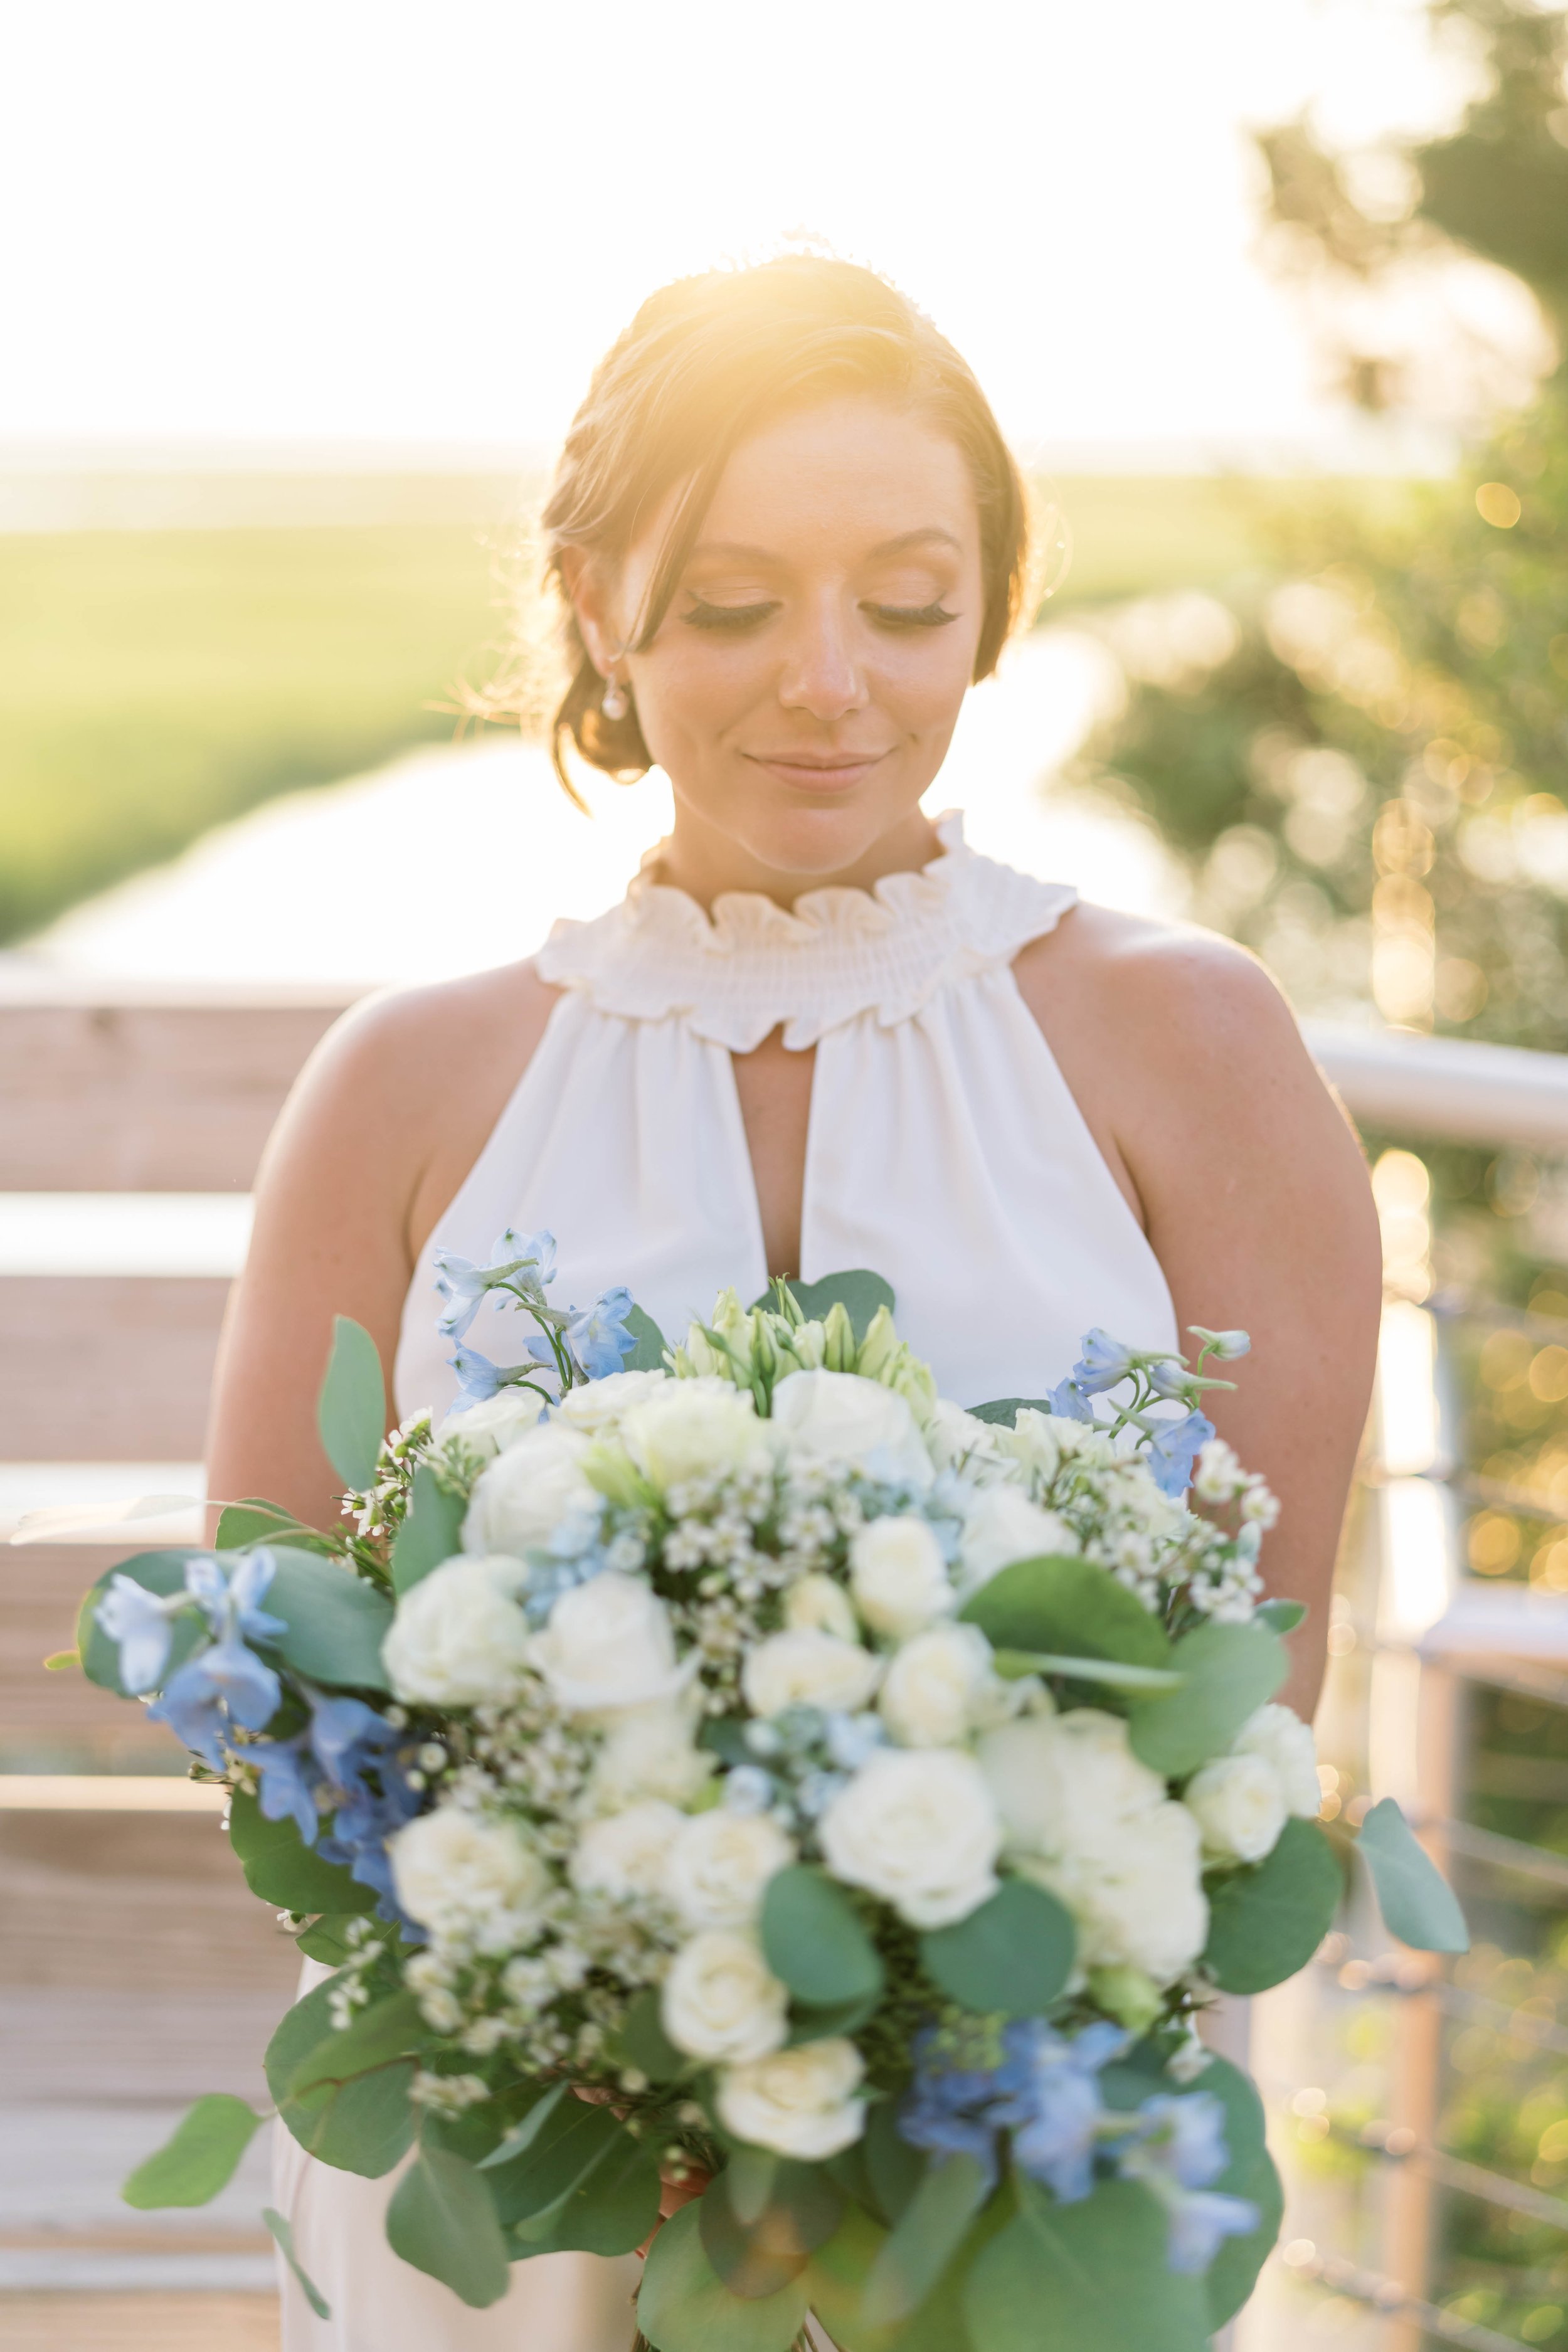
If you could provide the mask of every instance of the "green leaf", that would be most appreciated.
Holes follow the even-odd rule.
[[[857,2000],[818,2008],[798,2003],[792,2004],[790,2028],[786,2047],[793,2047],[825,2039],[852,2036],[876,2011],[880,1993],[874,1993]]]
[[[742,2147],[732,2152],[729,2165],[713,2181],[700,2204],[700,2225],[704,2246],[716,2271],[732,2292],[750,2301],[774,2292],[800,2274],[811,2255],[835,2235],[844,2210],[845,2195],[819,2165],[780,2159],[764,2151]]]
[[[867,2281],[862,2309],[865,2324],[875,2329],[906,2318],[922,2303],[957,2251],[973,2218],[989,2193],[989,2182],[979,2162],[969,2154],[953,2154],[931,2164],[879,2255]]]
[[[518,2123],[493,2149],[479,2160],[481,2170],[498,2167],[524,2153],[531,2146],[571,2090],[571,2084],[563,2079],[544,2091]]]
[[[857,1343],[863,1341],[875,1315],[883,1306],[892,1314],[896,1304],[894,1289],[879,1274],[859,1269],[828,1275],[808,1284],[795,1279],[787,1285],[806,1320],[825,1321],[834,1303],[842,1303],[850,1320]],[[763,1308],[773,1304],[771,1291],[754,1303]]]
[[[522,2153],[485,2171],[500,2220],[510,2229],[557,2208],[626,2134],[610,2107],[570,2098],[554,2110]]]
[[[276,1568],[262,1601],[266,1612],[283,1622],[287,1631],[259,1645],[314,1682],[334,1687],[389,1692],[390,1686],[381,1658],[382,1644],[393,1621],[393,1603],[370,1582],[320,1554],[274,1546]]]
[[[347,1932],[350,1922],[357,1914],[324,1913],[316,1918],[294,1938],[301,1953],[335,1969],[346,1961],[351,1950]]]
[[[1278,2241],[1284,2210],[1284,2196],[1279,2176],[1267,2148],[1259,2147],[1246,2166],[1230,2165],[1215,2186],[1225,2193],[1245,2198],[1258,2209],[1259,2221],[1252,2231],[1225,2239],[1204,2277],[1211,2327],[1217,2331],[1242,2308],[1252,2292],[1265,2261]]]
[[[331,2318],[331,2307],[302,2267],[295,2252],[291,2227],[289,2221],[274,2209],[268,2207],[262,2210],[262,2221],[274,2239],[316,2315],[324,2321]]]
[[[304,1525],[284,1508],[258,1497],[247,1497],[222,1507],[214,1539],[219,1551],[238,1551],[258,1544],[286,1541],[304,1549],[330,1548],[330,1539]]]
[[[1385,1798],[1373,1807],[1361,1825],[1356,1846],[1368,1866],[1384,1921],[1391,1934],[1413,1948],[1446,1953],[1463,1953],[1470,1948],[1468,1927],[1457,1897],[1420,1844],[1394,1799]]]
[[[74,1647],[68,1650],[55,1652],[45,1657],[42,1663],[45,1671],[58,1672],[81,1666],[80,1653]]]
[[[964,2009],[980,2013],[1000,2012],[1017,2019],[1042,2015],[1063,1990],[1072,1968],[1076,1940],[1072,1917],[1056,1896],[1025,1880],[1012,1877],[987,1901],[957,1924],[922,1935],[920,1947],[922,1964],[934,1981]]]
[[[748,2300],[731,2293],[715,2272],[702,2244],[698,2205],[691,2202],[679,2211],[658,2232],[647,2260],[637,2302],[637,2324],[657,2352],[786,2352],[804,2326],[808,2307],[804,2274],[771,2295]]]
[[[487,2308],[508,2292],[510,2275],[507,2248],[493,2203],[475,2166],[443,2147],[423,2145],[395,2189],[386,2210],[385,2236],[396,2255],[447,2285],[470,2308]]]
[[[458,1550],[466,1507],[461,1497],[442,1486],[428,1465],[419,1464],[414,1471],[410,1507],[394,1540],[391,1557],[392,1578],[399,1596],[408,1591],[428,1573],[453,1557]]]
[[[389,2062],[414,2055],[434,2038],[421,2014],[416,1995],[401,1990],[357,2011],[343,2029],[330,2032],[298,2064],[289,2083],[289,2097],[302,2101],[320,2085],[345,2083]]]
[[[962,1618],[979,1626],[995,1648],[1085,1654],[1153,1668],[1166,1668],[1173,1664],[1171,1645],[1160,1622],[1106,1570],[1077,1555],[1044,1556],[1014,1562],[989,1580],[959,1612]]]
[[[324,1912],[354,1916],[373,1910],[377,1897],[374,1890],[354,1880],[347,1867],[328,1862],[305,1845],[294,1820],[266,1821],[254,1796],[236,1790],[231,1802],[229,1837],[251,1891],[263,1900],[301,1915]]]
[[[858,2206],[847,2208],[834,2236],[813,2255],[805,2278],[813,2314],[839,2352],[893,2352],[894,2343],[902,2347],[904,2330],[868,2330],[860,2316],[864,2284],[888,2235],[871,2215]],[[967,2342],[957,2331],[938,2352],[969,2352]]]
[[[1166,2260],[1167,2224],[1163,2208],[1142,2184],[1116,2180],[1100,2183],[1089,2198],[1069,2204],[1048,2202],[1026,2183],[1020,2192],[1020,2210],[973,2263],[964,2293],[963,2312],[971,2339],[987,2352],[1039,2352],[1044,2340],[1057,2352],[1208,2352],[1210,2327],[1203,2279],[1172,2273]]]
[[[1298,1601],[1284,1599],[1270,1599],[1260,1604],[1256,1612],[1256,1620],[1264,1623],[1272,1631],[1281,1635],[1287,1635],[1304,1622],[1309,1613],[1307,1605]]]
[[[889,2099],[871,2107],[862,2144],[870,2184],[884,2220],[890,2224],[896,2223],[918,2189],[925,2170],[926,2156],[904,2140],[898,2128],[897,2102]]]
[[[797,1999],[811,2006],[824,2007],[877,1997],[883,1984],[882,1962],[848,1895],[820,1870],[798,1864],[778,1873],[767,1883],[761,1916],[762,1943],[770,1968]]]
[[[373,1484],[381,1444],[387,1428],[385,1389],[379,1354],[372,1336],[359,1323],[341,1315],[334,1318],[332,1348],[318,1401],[317,1425],[327,1457],[346,1488],[362,1489]]]
[[[1210,1928],[1202,1964],[1218,1987],[1233,1993],[1256,1993],[1287,1979],[1307,1964],[1331,1926],[1342,1892],[1342,1876],[1331,1847],[1316,1823],[1292,1816],[1270,1854],[1260,1863],[1209,1881]]]
[[[1184,1676],[1180,1689],[1135,1703],[1131,1714],[1129,1740],[1134,1753],[1152,1769],[1172,1777],[1185,1776],[1212,1757],[1225,1753],[1247,1717],[1272,1696],[1285,1677],[1289,1663],[1279,1636],[1260,1623],[1221,1623],[1209,1621],[1177,1641],[1168,1662]]]
[[[1027,1409],[1049,1415],[1053,1410],[1048,1400],[1016,1397],[1010,1397],[972,1406],[968,1410],[973,1417],[988,1423],[1015,1428],[1018,1412]]]
[[[199,2098],[183,2117],[167,2143],[136,2168],[121,2189],[123,2201],[139,2210],[205,2205],[229,2182],[263,2117],[239,2098],[220,2093]]]
[[[131,1696],[119,1676],[119,1647],[97,1624],[96,1611],[113,1576],[122,1574],[162,1598],[184,1590],[186,1562],[199,1555],[194,1548],[150,1551],[129,1558],[104,1572],[86,1593],[77,1617],[76,1640],[83,1671],[89,1680],[121,1696]],[[198,1643],[207,1638],[206,1620],[194,1602],[190,1610],[172,1622],[172,1647],[163,1679],[167,1680]]]
[[[616,2039],[616,2053],[621,2063],[640,2070],[653,2084],[676,2081],[692,2063],[670,2042],[662,2027],[659,1992],[649,1987],[635,1998],[628,2009]]]
[[[531,2217],[512,2232],[511,2243],[519,2254],[551,2252],[580,2252],[611,2258],[635,2252],[653,2231],[658,2221],[661,2184],[657,2149],[621,2128],[586,2172],[547,2212]]]
[[[658,1370],[663,1369],[667,1344],[659,1327],[643,1308],[634,1304],[625,1319],[626,1328],[637,1342],[633,1352],[623,1360],[622,1369],[626,1370]]]
[[[412,2060],[395,2062],[339,2086],[325,2083],[302,2100],[289,2095],[294,2072],[331,2032],[330,2000],[335,1977],[315,1988],[286,2013],[269,2044],[264,2061],[268,2084],[285,2126],[302,2147],[326,2162],[367,2178],[381,2178],[396,2165],[414,2139],[417,2118],[408,2093],[416,2067]]]

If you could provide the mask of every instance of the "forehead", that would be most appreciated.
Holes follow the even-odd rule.
[[[856,396],[818,404],[773,420],[739,444],[721,477],[698,536],[699,547],[724,543],[769,549],[782,553],[813,545],[872,546],[920,530],[944,531],[965,551],[979,546],[979,514],[967,461],[952,438],[919,414],[869,397]]]

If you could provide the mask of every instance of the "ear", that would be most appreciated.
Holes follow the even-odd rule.
[[[584,549],[567,549],[561,559],[562,576],[589,657],[603,677],[610,677],[624,650],[618,619],[618,582]]]

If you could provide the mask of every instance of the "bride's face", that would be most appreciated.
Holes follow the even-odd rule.
[[[920,417],[858,395],[784,415],[740,446],[722,475],[680,582],[653,641],[617,666],[632,688],[645,741],[677,797],[677,834],[701,837],[710,865],[731,851],[739,870],[811,877],[847,872],[873,858],[885,837],[923,829],[916,806],[942,764],[973,669],[984,613],[979,517],[969,470],[957,445]],[[658,556],[664,513],[630,551],[605,601],[610,651],[628,635]]]

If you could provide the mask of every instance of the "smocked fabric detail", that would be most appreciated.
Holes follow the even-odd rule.
[[[952,812],[936,822],[943,853],[922,869],[884,877],[871,890],[835,887],[808,892],[788,910],[761,893],[731,893],[716,899],[710,917],[689,894],[652,879],[656,850],[621,903],[595,919],[558,921],[536,961],[545,981],[581,994],[599,1012],[638,1022],[680,1017],[695,1035],[736,1053],[749,1052],[782,1023],[785,1047],[801,1051],[860,1014],[872,1012],[884,1028],[910,1020],[942,989],[1011,961],[1028,941],[1053,929],[1079,896],[1070,886],[1048,884],[974,852],[963,842],[962,815]]]

